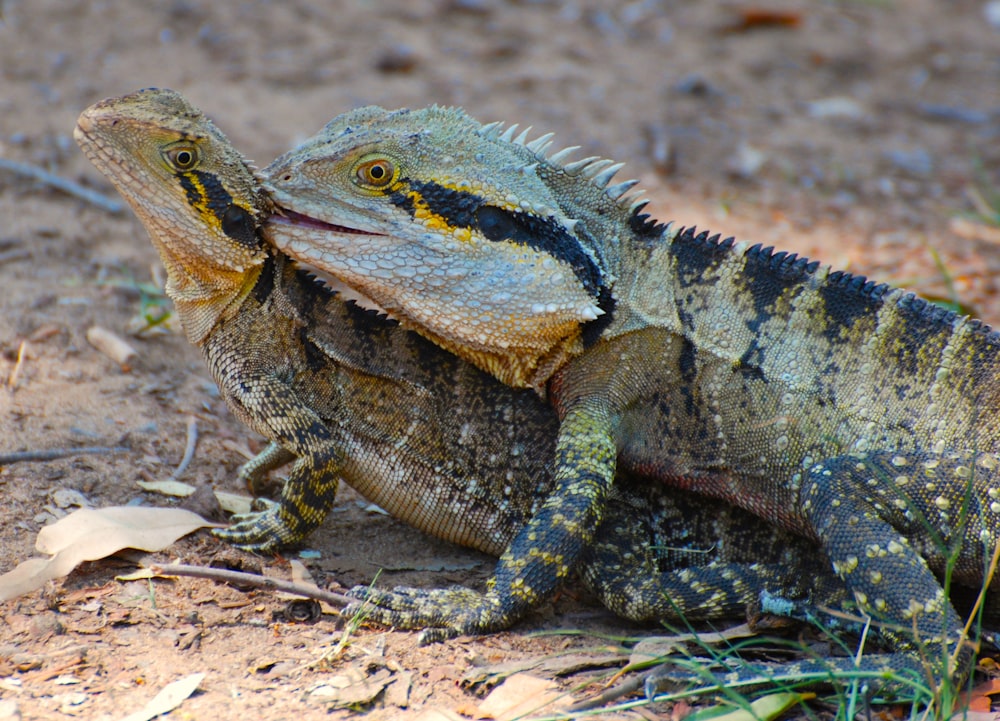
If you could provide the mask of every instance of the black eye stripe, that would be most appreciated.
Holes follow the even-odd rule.
[[[602,274],[592,257],[585,251],[579,240],[568,232],[564,226],[551,217],[543,217],[490,205],[484,198],[469,192],[451,189],[432,182],[421,182],[401,178],[401,184],[409,187],[430,212],[444,219],[448,226],[479,230],[487,239],[495,242],[508,241],[546,253],[570,266],[577,278],[589,294],[598,297],[602,286]],[[417,213],[417,205],[411,196],[401,191],[390,195],[390,201],[413,215]]]
[[[492,241],[500,241],[514,238],[518,231],[517,224],[511,213],[495,206],[483,205],[478,208],[475,214],[478,227],[485,237]]]
[[[233,198],[215,174],[203,171],[177,172],[177,177],[186,194],[188,203],[194,207],[205,206],[220,222],[221,228],[227,236],[248,247],[256,247],[261,244],[257,234],[257,227],[253,217],[247,210],[233,202]]]
[[[224,233],[229,237],[246,246],[253,248],[259,245],[254,218],[247,210],[235,204],[231,204],[225,211],[221,218],[221,226]]]

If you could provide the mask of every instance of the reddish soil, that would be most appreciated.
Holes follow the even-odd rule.
[[[640,176],[656,216],[774,245],[940,298],[956,296],[967,310],[1000,323],[998,228],[979,222],[984,200],[1000,190],[1000,28],[987,22],[984,2],[824,3],[798,1],[669,3],[652,0],[614,5],[598,1],[397,0],[375,3],[242,2],[238,3],[7,0],[0,9],[0,158],[33,164],[111,195],[110,187],[78,151],[70,136],[78,112],[100,98],[154,85],[179,90],[214,117],[237,147],[263,165],[347,109],[370,103],[393,107],[456,103],[484,122],[499,119],[559,132],[560,142],[629,163],[624,175]],[[133,559],[88,563],[63,582],[0,606],[0,718],[119,719],[140,708],[165,685],[191,673],[207,674],[177,716],[274,719],[351,716],[356,710],[329,710],[321,692],[354,669],[392,674],[401,686],[357,707],[375,719],[431,717],[475,709],[481,690],[457,683],[480,666],[608,645],[597,633],[637,634],[574,588],[506,633],[418,648],[411,633],[362,628],[344,654],[325,665],[313,663],[336,645],[340,633],[334,615],[304,626],[275,618],[286,602],[271,591],[237,591],[204,581],[119,582],[113,576],[134,570]],[[140,355],[126,371],[87,343],[86,329],[98,324],[125,336],[143,305],[137,286],[159,276],[155,254],[138,222],[128,213],[115,215],[17,174],[0,172],[0,452],[128,443],[130,452],[0,467],[0,572],[31,556],[37,530],[77,506],[170,502],[139,490],[135,481],[168,478],[183,456],[188,418],[198,419],[198,450],[182,481],[236,491],[241,449],[258,450],[262,441],[227,413],[196,351],[175,331],[130,339]],[[368,582],[380,568],[382,584],[481,584],[493,560],[431,539],[369,509],[348,489],[326,525],[310,539],[308,566],[319,583],[337,588]],[[220,555],[240,556],[203,532],[154,557],[203,564]],[[258,559],[269,574],[288,576],[286,560]],[[533,636],[530,631],[580,628],[582,636]],[[580,674],[559,682],[565,687],[591,678]],[[644,712],[670,717],[661,704]]]

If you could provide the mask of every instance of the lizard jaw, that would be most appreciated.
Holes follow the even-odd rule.
[[[353,286],[349,285],[334,275],[315,265],[299,257],[293,257],[295,265],[314,277],[329,290],[339,295],[342,299],[353,302],[361,308],[376,311],[394,320],[399,320],[377,302]],[[280,206],[274,205],[272,213],[266,221],[271,224],[292,226],[342,234],[375,236],[384,234],[365,231],[324,221]]]
[[[310,228],[325,231],[345,234],[372,235],[384,235],[384,234],[367,231],[331,223],[276,205],[274,205],[274,212],[267,220],[271,223]]]

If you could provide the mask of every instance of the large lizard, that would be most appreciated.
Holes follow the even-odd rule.
[[[941,584],[984,585],[1000,529],[1000,423],[1000,337],[983,324],[941,309],[914,296],[789,254],[654,222],[631,191],[633,181],[611,184],[619,166],[593,158],[569,161],[571,149],[550,154],[550,135],[530,141],[513,126],[481,125],[456,108],[399,111],[365,108],[344,115],[264,170],[278,212],[267,221],[265,233],[279,248],[335,277],[428,338],[514,386],[535,388],[550,398],[560,418],[552,492],[502,555],[495,579],[485,594],[427,593],[380,591],[370,594],[385,621],[421,626],[447,619],[445,633],[500,629],[549,595],[592,541],[621,471],[725,500],[820,545],[862,609],[880,622],[882,636],[898,656],[866,658],[866,667],[909,666],[919,673],[919,657],[947,647],[961,677],[970,654],[958,642],[963,624]]]
[[[82,112],[74,135],[86,155],[112,181],[142,221],[167,270],[167,287],[188,337],[201,350],[228,405],[237,417],[267,438],[271,445],[241,468],[239,476],[253,488],[270,469],[295,461],[279,501],[215,534],[262,552],[301,540],[320,523],[332,505],[340,477],[391,514],[435,536],[499,556],[553,491],[552,459],[559,425],[554,411],[530,391],[515,390],[389,320],[331,293],[264,241],[259,230],[271,206],[250,166],[206,116],[173,91],[151,89],[98,103]],[[819,549],[740,510],[691,495],[678,497],[635,476],[620,479],[603,521],[577,563],[582,578],[609,607],[639,619],[704,619],[742,614],[765,593],[805,603],[814,590],[822,601],[839,605],[842,586],[819,562]]]

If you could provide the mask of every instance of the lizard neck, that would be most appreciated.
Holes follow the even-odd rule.
[[[215,267],[203,259],[186,262],[174,255],[161,252],[168,278],[165,291],[174,303],[186,334],[192,344],[201,346],[216,326],[233,315],[241,306],[257,282],[264,262],[245,269],[238,270]]]

